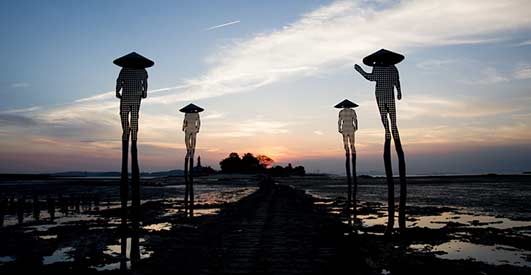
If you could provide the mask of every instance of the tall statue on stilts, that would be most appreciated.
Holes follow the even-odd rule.
[[[356,162],[355,133],[358,129],[357,114],[353,108],[358,107],[358,105],[346,99],[333,107],[341,109],[338,119],[338,131],[342,134],[345,152],[346,160],[345,164],[346,170],[348,190],[347,201],[347,206],[348,223],[352,225],[352,220],[356,221],[356,203],[357,183]],[[353,218],[351,213],[353,208]],[[352,166],[352,172],[350,171]]]
[[[382,122],[385,129],[384,160],[388,189],[388,222],[386,231],[386,235],[391,234],[394,224],[394,185],[391,158],[390,144],[392,135],[394,141],[399,163],[400,190],[399,211],[399,226],[400,230],[404,230],[406,226],[405,219],[406,197],[407,193],[406,188],[406,171],[404,154],[401,143],[397,126],[394,87],[396,87],[397,95],[397,99],[401,101],[402,95],[398,71],[395,65],[404,59],[403,55],[382,49],[362,59],[363,63],[374,68],[371,73],[365,72],[359,65],[355,64],[355,69],[367,80],[376,82],[375,94]],[[389,129],[389,121],[390,119],[391,129]]]
[[[148,85],[147,81],[148,75],[145,68],[153,66],[154,62],[134,52],[132,52],[113,61],[114,64],[122,67],[117,79],[116,88],[116,97],[120,99],[120,115],[123,132],[122,137],[122,164],[120,193],[122,205],[122,209],[125,211],[128,200],[128,187],[129,183],[128,176],[128,162],[129,138],[131,138],[131,167],[131,184],[132,206],[137,209],[140,205],[140,176],[137,151],[138,124],[140,103],[142,99],[147,97],[147,91]]]
[[[189,217],[193,217],[194,192],[193,191],[193,163],[195,151],[196,143],[196,136],[200,129],[200,121],[199,112],[205,110],[193,104],[190,104],[179,110],[185,113],[182,129],[185,134],[185,143],[187,151],[186,153],[185,160],[184,176],[185,178],[185,196],[184,200],[185,210],[185,214],[189,215]]]

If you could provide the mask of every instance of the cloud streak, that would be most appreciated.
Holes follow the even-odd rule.
[[[235,21],[233,21],[222,24],[209,27],[204,30],[206,31],[210,31],[216,29],[221,28],[232,25],[240,23],[242,21],[237,20]]]

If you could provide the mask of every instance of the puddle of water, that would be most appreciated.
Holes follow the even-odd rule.
[[[55,239],[59,236],[55,235],[41,235],[40,234],[39,239],[46,240]]]
[[[527,221],[517,221],[506,218],[502,218],[485,215],[481,215],[461,214],[453,212],[444,212],[440,215],[432,216],[425,216],[415,217],[416,220],[410,223],[410,227],[425,227],[433,229],[443,228],[448,222],[454,222],[466,224],[468,227],[479,228],[487,228],[489,227],[503,230],[518,227],[531,226],[531,222]]]
[[[199,208],[201,209],[194,208],[194,217],[197,217],[205,215],[211,215],[218,214],[221,209],[222,208]],[[166,209],[168,210],[162,215],[162,217],[166,217],[178,214],[179,213],[184,213],[184,208],[174,208],[170,209]]]
[[[213,215],[219,213],[220,209],[221,208],[207,208],[205,209],[194,209],[194,217],[198,216],[209,215]]]
[[[64,247],[59,249],[58,249],[50,256],[44,256],[43,259],[43,265],[54,264],[52,263],[63,262],[72,262],[73,260],[70,256],[69,254],[74,251],[74,247]]]
[[[115,245],[108,245],[104,253],[111,256],[116,257],[118,261],[109,264],[94,266],[98,271],[111,270],[119,269],[121,266],[121,262],[119,261],[121,254],[122,249],[121,246],[121,240],[118,240],[119,244]],[[148,251],[143,247],[145,246],[139,245],[140,256],[140,260],[151,257],[154,251]],[[131,236],[126,241],[126,249],[125,253],[129,256],[131,253]],[[127,270],[130,269],[131,265],[130,257],[125,258]],[[139,243],[144,243],[145,239],[139,237]]]
[[[16,260],[16,257],[12,256],[0,256],[0,265],[2,265],[6,263],[12,262]]]
[[[333,201],[315,201],[314,203],[315,205],[326,206],[332,205],[335,202]]]
[[[531,222],[527,221],[517,221],[506,218],[501,218],[492,216],[482,215],[461,214],[453,212],[444,212],[439,215],[419,216],[408,217],[414,219],[414,220],[407,222],[407,228],[420,227],[425,227],[431,229],[440,229],[446,226],[450,222],[460,223],[464,224],[468,227],[475,228],[487,228],[489,227],[503,230],[506,229],[510,229],[516,227],[526,227],[531,226]],[[368,215],[359,215],[358,217],[362,222],[364,227],[369,227],[377,225],[385,225],[387,222],[387,217],[385,213],[381,211],[381,215],[370,214]],[[398,219],[397,213],[394,220]],[[524,235],[526,231],[521,231]]]
[[[171,230],[172,226],[170,223],[166,222],[162,223],[148,225],[143,227],[143,229],[153,232],[154,231],[166,231]]]
[[[531,263],[526,260],[531,254],[527,251],[504,245],[494,245],[492,246],[475,244],[456,240],[452,240],[452,241],[435,246],[432,247],[428,245],[418,244],[409,246],[412,250],[419,251],[443,252],[446,253],[441,255],[437,254],[436,256],[445,259],[455,260],[470,259],[496,265],[506,264],[518,266],[531,267]]]
[[[98,217],[93,215],[79,215],[73,216],[65,216],[55,219],[54,223],[43,224],[27,226],[26,225],[24,233],[30,233],[34,231],[41,232],[45,232],[52,228],[53,228],[64,225],[70,223],[90,221],[94,221],[98,220]]]

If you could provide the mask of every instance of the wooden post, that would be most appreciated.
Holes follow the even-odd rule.
[[[391,159],[390,145],[391,139],[385,139],[384,150],[384,161],[387,181],[388,189],[388,222],[386,230],[384,235],[391,235],[394,225],[394,185],[392,168]]]
[[[351,209],[352,195],[352,184],[350,166],[350,156],[349,152],[346,152],[346,162],[345,162],[347,181],[348,189],[347,200],[346,209],[347,207],[348,223],[350,225],[352,225]]]
[[[135,209],[136,208],[140,207],[140,175],[138,161],[137,145],[137,141],[136,140],[132,140],[131,154],[132,160],[132,184],[131,188],[132,194],[132,205]]]

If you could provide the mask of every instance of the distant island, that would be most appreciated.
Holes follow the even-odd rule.
[[[219,163],[221,170],[218,171],[209,166],[203,166],[201,163],[201,157],[197,157],[197,163],[193,170],[194,176],[206,176],[216,174],[268,174],[272,176],[303,176],[307,174],[303,166],[294,166],[290,163],[284,167],[280,165],[274,165],[274,160],[267,156],[263,155],[259,155],[255,156],[251,153],[246,153],[241,157],[237,152],[232,152],[224,159]],[[120,177],[121,173],[117,171],[64,171],[66,172],[26,174],[19,173],[9,174],[0,174],[0,179],[41,179],[59,177],[98,177],[103,178]],[[172,169],[174,170],[149,172],[141,172],[141,177],[180,177],[184,175],[183,169]]]
[[[284,167],[277,165],[273,166],[274,160],[267,156],[263,155],[259,155],[255,156],[251,153],[245,153],[241,158],[237,152],[231,152],[229,156],[220,162],[221,173],[249,173],[247,174],[260,173],[269,174],[273,176],[289,176],[293,175],[302,176],[306,174],[305,168],[301,166],[292,167],[291,163]]]

